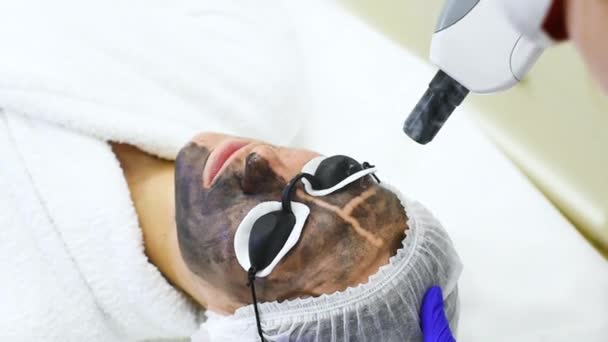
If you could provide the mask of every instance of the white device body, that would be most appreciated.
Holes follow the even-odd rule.
[[[555,43],[545,32],[542,28],[545,18],[554,0],[501,0],[500,4],[505,12],[506,17],[511,23],[515,27],[528,39],[544,47],[547,47]]]
[[[430,54],[431,61],[447,74],[474,93],[485,94],[506,90],[517,84],[528,72],[549,44],[545,38],[531,34],[536,24],[539,32],[551,0],[447,0],[438,24],[437,32],[433,35]]]

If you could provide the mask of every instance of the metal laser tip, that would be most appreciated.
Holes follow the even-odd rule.
[[[462,102],[468,94],[469,90],[441,70],[439,70],[429,85],[429,87],[408,117],[404,123],[403,130],[410,138],[419,143],[424,145],[432,141],[452,113]]]

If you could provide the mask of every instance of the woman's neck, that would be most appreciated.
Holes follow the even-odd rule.
[[[174,163],[148,154],[130,145],[112,143],[112,149],[120,163],[127,182],[143,235],[145,252],[149,259],[173,285],[184,291],[200,304],[204,306],[205,302],[201,297],[201,285],[187,267],[181,257],[177,240],[177,235],[174,216]]]

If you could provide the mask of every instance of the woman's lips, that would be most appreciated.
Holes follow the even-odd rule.
[[[225,166],[229,164],[228,160],[239,150],[249,144],[247,141],[237,140],[230,140],[213,150],[206,163],[203,173],[203,181],[205,188],[211,185],[217,176],[222,171]]]

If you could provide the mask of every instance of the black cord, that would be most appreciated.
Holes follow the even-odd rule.
[[[292,213],[291,204],[291,199],[293,192],[296,187],[298,181],[303,178],[307,179],[311,184],[313,188],[319,187],[316,180],[313,175],[306,173],[300,173],[291,180],[284,189],[282,195],[282,207],[283,211],[287,212]]]
[[[257,300],[254,282],[255,284],[255,275],[257,271],[254,267],[251,267],[248,271],[248,282],[247,287],[248,285],[251,289],[252,297],[254,306],[255,318],[256,316],[256,321],[258,332],[262,342],[266,341],[263,336],[263,335],[260,318],[257,304]]]
[[[365,169],[374,168],[375,166],[367,162],[363,162],[362,165],[363,168]],[[372,177],[379,183],[381,183],[380,179],[379,179],[375,173],[371,173]]]

